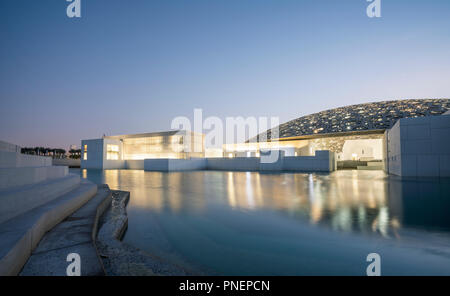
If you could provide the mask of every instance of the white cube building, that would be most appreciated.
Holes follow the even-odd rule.
[[[199,158],[204,157],[204,135],[202,134],[189,131],[181,131],[177,130],[173,131],[150,133],[113,136],[109,136],[98,139],[82,140],[81,147],[82,151],[81,160],[81,168],[94,169],[144,169],[144,159],[180,159]]]

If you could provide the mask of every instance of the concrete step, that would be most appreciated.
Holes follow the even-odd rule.
[[[80,183],[80,176],[73,174],[68,174],[66,177],[49,180],[35,184],[28,185],[0,190],[0,224],[14,217],[46,203],[54,199],[75,189]]]
[[[82,183],[73,190],[43,205],[42,205],[0,224],[0,276],[9,275],[17,275],[20,271],[28,259],[31,253],[38,244],[44,234],[91,199],[97,192],[97,185],[83,179]]]
[[[10,168],[0,168],[0,190],[4,190],[10,188],[39,183],[48,180],[64,177],[68,175],[68,168],[62,166],[58,167],[54,166],[48,166],[46,167],[32,167]]]
[[[33,252],[20,274],[26,276],[66,276],[66,270],[68,265],[67,258],[68,254],[75,253],[79,255],[81,260],[81,276],[88,276],[105,275],[102,263],[97,253],[95,245],[95,241],[97,234],[98,222],[103,213],[111,204],[112,196],[108,186],[104,185],[99,187],[96,195],[75,212],[47,233]]]

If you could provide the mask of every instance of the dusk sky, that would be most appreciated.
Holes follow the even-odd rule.
[[[177,116],[192,117],[194,108],[202,108],[205,116],[279,116],[281,123],[305,115],[336,107],[366,102],[410,98],[450,98],[450,1],[382,0],[382,18],[370,18],[366,14],[367,0],[187,0],[183,1],[171,0],[82,0],[82,18],[67,18],[65,0],[38,1],[26,0],[1,0],[0,5],[0,140],[23,146],[45,146],[66,148],[71,144],[80,145],[81,139],[99,138],[103,135],[125,134],[169,130],[172,119]]]

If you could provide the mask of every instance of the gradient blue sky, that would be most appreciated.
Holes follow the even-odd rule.
[[[80,139],[97,138],[106,135],[168,130],[174,116],[192,116],[194,108],[202,108],[205,116],[279,116],[282,122],[325,109],[363,102],[405,98],[435,98],[450,97],[450,1],[382,0],[382,19],[371,19],[366,16],[367,1],[363,0],[186,0],[182,1],[172,0],[82,0],[82,19],[68,19],[65,11],[68,4],[65,0],[1,0],[0,5],[0,139],[24,146],[50,146],[67,148],[69,144],[80,144]]]

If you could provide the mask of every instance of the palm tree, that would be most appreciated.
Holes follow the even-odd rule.
[[[35,155],[41,156],[42,155],[47,156],[51,156],[54,158],[64,158],[65,154],[66,154],[66,150],[58,148],[54,148],[34,147],[35,148],[28,147],[24,147],[20,149],[22,154]],[[74,151],[74,154],[76,154],[76,151]]]
[[[75,159],[79,159],[81,155],[81,149],[70,149],[69,152],[70,156],[68,157]]]

